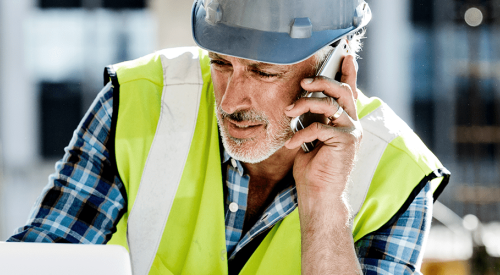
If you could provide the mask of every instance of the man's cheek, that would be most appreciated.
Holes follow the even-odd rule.
[[[225,88],[224,90],[225,85],[223,84],[226,82],[222,81],[221,77],[212,77],[214,91],[214,95],[216,100],[218,104],[220,104],[222,97],[223,99]]]

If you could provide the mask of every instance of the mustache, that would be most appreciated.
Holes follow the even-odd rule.
[[[262,122],[266,124],[268,124],[268,118],[263,114],[254,110],[239,110],[234,112],[230,114],[226,112],[219,106],[217,106],[218,112],[221,114],[222,118],[228,118],[234,121],[239,122],[247,121],[256,122]]]

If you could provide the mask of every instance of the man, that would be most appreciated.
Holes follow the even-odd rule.
[[[135,274],[344,274],[381,273],[390,274],[419,273],[424,241],[430,226],[433,192],[436,198],[447,183],[448,173],[407,126],[381,100],[368,98],[356,89],[356,70],[353,56],[347,56],[342,62],[340,82],[324,77],[313,77],[324,58],[324,46],[345,38],[352,47],[357,39],[353,36],[367,24],[371,17],[368,5],[357,1],[320,1],[311,5],[298,1],[221,1],[194,2],[193,11],[193,34],[197,43],[210,52],[193,49],[166,50],[137,60],[108,67],[105,74],[107,84],[83,119],[47,187],[36,203],[28,225],[18,230],[10,241],[113,243],[129,247]],[[308,112],[324,115],[325,123],[317,122],[294,134],[290,128],[290,119]],[[325,98],[300,98],[304,91],[325,93]],[[319,140],[314,150],[308,153],[302,151],[301,144]]]

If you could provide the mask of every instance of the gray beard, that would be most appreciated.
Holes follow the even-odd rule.
[[[222,137],[222,142],[225,149],[230,156],[235,159],[243,162],[252,164],[259,163],[267,159],[283,147],[285,142],[294,134],[289,126],[291,118],[284,116],[276,123],[267,122],[266,133],[266,139],[260,142],[264,144],[248,144],[254,141],[254,139],[240,139],[232,137],[225,130],[223,123],[223,116],[217,107],[216,111],[219,130]],[[248,146],[255,146],[252,150]],[[269,135],[271,131],[272,136]]]

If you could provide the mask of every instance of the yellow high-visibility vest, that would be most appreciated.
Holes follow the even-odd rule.
[[[109,243],[122,245],[130,250],[135,274],[228,274],[225,233],[224,205],[219,138],[208,54],[196,48],[178,48],[158,52],[136,60],[108,66],[106,80],[111,79],[114,90],[114,107],[113,114],[115,122],[115,156],[119,175],[127,192],[128,208]],[[395,221],[429,180],[436,199],[448,181],[449,173],[406,124],[380,99],[367,97],[360,93],[356,103],[359,118],[364,130],[358,161],[352,175],[351,194],[356,214],[353,224],[354,241]],[[296,209],[272,228],[242,269],[240,274],[300,274],[301,267],[299,215]]]

